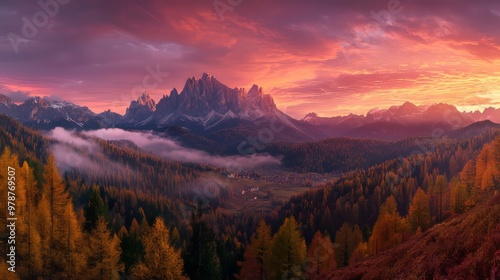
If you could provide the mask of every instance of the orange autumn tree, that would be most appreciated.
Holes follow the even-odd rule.
[[[416,232],[419,227],[423,231],[430,227],[431,223],[431,217],[429,199],[426,193],[420,188],[418,188],[413,198],[410,206],[409,215],[409,221],[412,231],[412,232]]]
[[[497,188],[499,183],[500,185],[500,137],[497,137],[493,144],[494,153],[494,157],[496,169],[495,176],[496,174],[496,186]]]
[[[451,186],[450,197],[450,204],[451,210],[455,213],[462,213],[466,208],[466,203],[469,198],[469,193],[468,193],[466,184],[455,178],[456,179],[452,180]]]
[[[143,239],[145,253],[144,262],[141,262],[132,268],[132,274],[135,279],[170,279],[175,280],[188,278],[182,273],[184,267],[181,256],[181,252],[172,246],[170,236],[170,230],[166,227],[162,218],[158,217],[155,220],[153,225],[144,236]]]
[[[435,223],[439,223],[443,220],[443,216],[448,208],[449,191],[448,182],[446,175],[437,175],[434,186],[428,191],[430,197],[431,209],[431,214],[433,218]]]
[[[40,273],[42,264],[42,257],[41,236],[34,222],[38,214],[36,211],[36,197],[38,193],[36,184],[37,184],[33,174],[33,170],[29,167],[28,162],[24,162],[18,172],[16,193],[17,191],[17,214],[21,223],[19,223],[17,228],[19,244],[19,255],[22,256],[22,260],[24,273],[29,278]]]
[[[296,221],[293,217],[288,217],[284,222],[272,239],[270,251],[268,275],[268,279],[274,280],[283,279],[289,279],[295,277],[303,277],[302,265],[306,257],[306,244]]]
[[[330,236],[325,236],[318,230],[313,237],[312,241],[307,254],[306,265],[307,263],[306,271],[309,276],[309,279],[314,279],[319,276],[325,274],[330,271],[336,268],[335,254],[334,247],[329,237]]]
[[[405,220],[400,215],[397,210],[397,204],[393,196],[390,196],[380,208],[379,215],[377,220],[373,228],[371,237],[370,237],[368,245],[371,255],[376,255],[385,250],[393,247],[402,243],[404,238],[404,234],[407,226]]]
[[[362,233],[358,225],[354,225],[354,227],[347,223],[344,223],[336,233],[335,238],[336,250],[335,248],[336,262],[337,266],[340,267],[347,266],[352,253],[362,241]]]
[[[48,215],[45,219],[48,224],[43,235],[42,243],[47,244],[47,249],[43,251],[44,269],[44,274],[50,278],[54,276],[61,277],[77,277],[83,270],[85,263],[83,240],[83,235],[81,227],[77,220],[72,201],[68,192],[57,169],[55,159],[50,155],[44,171],[44,181],[42,195],[43,202],[39,202],[39,206],[46,209],[40,209],[39,215]]]
[[[120,263],[120,253],[121,255],[120,241],[116,234],[112,235],[108,228],[108,224],[104,218],[99,218],[94,228],[88,236],[88,243],[91,254],[88,255],[87,263],[88,267],[86,273],[89,279],[119,279],[119,272],[123,270],[123,264]]]
[[[240,279],[267,279],[267,271],[266,269],[268,265],[269,252],[271,243],[271,228],[266,224],[264,220],[261,220],[255,232],[252,236],[250,244],[247,247],[244,254],[244,261],[239,263],[241,270],[239,276]]]

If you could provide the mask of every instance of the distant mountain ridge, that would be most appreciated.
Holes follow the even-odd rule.
[[[145,92],[130,104],[123,116],[108,110],[97,115],[88,108],[67,101],[36,97],[32,97],[20,104],[15,104],[8,96],[0,95],[0,112],[12,117],[33,128],[47,130],[57,127],[82,130],[112,127],[139,130],[150,130],[173,133],[178,136],[193,139],[201,139],[197,136],[207,137],[208,142],[217,141],[229,142],[233,145],[243,141],[249,137],[262,137],[264,130],[268,135],[270,126],[280,127],[280,131],[274,131],[266,141],[301,142],[318,140],[335,137],[348,137],[396,140],[418,136],[428,136],[438,129],[444,131],[450,131],[463,128],[473,123],[486,120],[500,123],[500,109],[489,108],[481,112],[460,112],[455,106],[443,103],[426,106],[418,106],[410,102],[384,109],[372,109],[365,115],[351,115],[325,118],[313,113],[308,114],[301,120],[297,120],[285,114],[278,109],[272,97],[255,84],[248,90],[241,88],[230,88],[208,73],[204,73],[199,79],[194,77],[188,78],[181,92],[174,88],[169,95],[165,95],[157,102]]]
[[[376,122],[391,122],[403,124],[406,123],[421,123],[425,122],[430,123],[449,123],[458,127],[465,126],[474,122],[489,120],[493,122],[500,123],[500,109],[488,108],[482,112],[478,111],[472,112],[460,112],[455,106],[442,103],[430,105],[425,105],[417,106],[410,102],[406,102],[400,106],[393,106],[387,109],[372,109],[364,116],[351,114],[347,116],[329,117],[320,117],[315,113],[309,113],[301,120],[320,125],[335,125],[348,122],[352,123],[354,119],[360,125]]]
[[[331,136],[345,136],[367,138],[372,138],[394,140],[412,136],[428,136],[438,129],[445,131],[450,131],[466,127],[474,123],[484,121],[491,121],[496,123],[500,123],[500,109],[488,108],[482,112],[460,112],[455,106],[442,103],[430,105],[425,105],[418,106],[410,102],[406,102],[400,106],[393,106],[387,109],[372,109],[365,116],[352,114],[346,116],[332,117],[320,117],[315,113],[309,113],[302,120],[323,128],[334,132]]]
[[[90,129],[104,125],[99,123],[99,117],[87,107],[78,105],[64,100],[52,100],[46,97],[31,97],[22,103],[17,105],[4,95],[0,95],[0,113],[4,114],[19,120],[24,124],[37,129],[49,129],[58,126],[68,128],[81,128],[85,127]]]

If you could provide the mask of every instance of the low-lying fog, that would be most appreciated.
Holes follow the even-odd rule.
[[[145,152],[156,155],[165,159],[185,162],[214,165],[218,167],[241,170],[246,170],[253,169],[260,166],[271,164],[280,165],[280,159],[267,155],[260,155],[242,156],[238,155],[232,156],[215,156],[203,151],[186,148],[182,146],[176,141],[155,135],[150,132],[136,132],[113,128],[114,129],[103,129],[92,131],[79,132],[84,135],[90,136],[112,141],[123,140],[129,140]],[[90,159],[78,155],[78,151],[83,149],[92,151],[92,153],[101,153],[98,145],[89,139],[85,139],[74,132],[60,128],[55,128],[46,135],[61,142],[69,144],[75,148],[68,149],[68,145],[65,146],[58,144],[52,146],[52,151],[56,157],[56,161],[68,167],[76,167],[76,162],[79,167],[86,167],[97,164],[86,162]]]

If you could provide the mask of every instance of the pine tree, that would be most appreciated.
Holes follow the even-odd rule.
[[[260,280],[267,279],[267,272],[266,268],[268,267],[269,252],[271,243],[271,230],[270,228],[263,219],[259,223],[257,228],[251,239],[250,243],[247,247],[244,254],[244,261],[238,264],[241,266],[240,279],[262,279]]]
[[[269,262],[269,267],[268,271],[269,275],[269,279],[289,279],[295,277],[300,277],[303,275],[302,268],[302,264],[306,257],[306,246],[304,238],[303,238],[294,217],[286,218],[283,224],[275,235],[272,240]]]
[[[99,188],[96,186],[92,186],[89,191],[89,199],[87,204],[84,209],[85,222],[84,227],[85,231],[89,232],[93,230],[96,226],[97,222],[100,218],[108,219],[108,212],[104,203],[100,195]]]
[[[87,270],[84,272],[89,279],[119,279],[119,272],[123,270],[123,266],[120,262],[120,253],[121,255],[120,241],[116,235],[112,236],[105,219],[101,217],[97,222],[94,228],[88,236],[88,241],[90,252],[87,262]]]
[[[216,238],[214,231],[202,218],[201,206],[198,206],[197,214],[193,213],[191,222],[192,234],[186,252],[185,259],[186,271],[191,279],[197,280],[198,279],[221,279],[221,273],[220,260],[217,254],[217,248],[215,240]]]
[[[137,264],[140,259],[144,256],[144,248],[143,244],[141,240],[140,226],[134,218],[132,224],[128,232],[121,237],[121,242],[120,246],[122,251],[121,259],[122,259],[125,266],[125,273],[128,274],[130,273],[130,269]]]
[[[426,230],[431,224],[430,206],[429,199],[424,191],[420,188],[418,188],[414,196],[410,206],[409,215],[409,221],[411,226],[412,232],[416,232],[417,228],[421,228],[422,230]]]
[[[314,279],[319,276],[323,275],[332,270],[336,268],[335,253],[333,245],[329,237],[324,235],[318,230],[313,237],[310,247],[307,254],[307,265],[308,265],[306,269],[310,279]]]

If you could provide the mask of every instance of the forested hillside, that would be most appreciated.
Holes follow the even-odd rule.
[[[269,224],[276,226],[284,218],[284,224],[274,236],[273,241],[294,216],[299,225],[295,230],[303,233],[304,239],[288,237],[292,245],[281,243],[267,243],[274,229],[260,225],[246,250],[240,276],[244,279],[253,279],[255,271],[268,275],[270,279],[282,279],[275,276],[273,259],[276,254],[280,255],[282,275],[301,277],[307,275],[314,279],[448,279],[495,279],[500,276],[500,193],[500,138],[497,133],[489,132],[484,135],[465,141],[447,144],[428,155],[418,155],[403,161],[390,161],[361,172],[354,172],[332,185],[327,185],[324,189],[310,191],[298,196],[268,218]],[[301,248],[304,240],[309,246],[310,255],[292,248]],[[283,246],[276,252],[269,248],[278,245]],[[449,164],[456,161],[457,167]],[[319,239],[321,246],[317,248]],[[341,268],[335,272],[335,267]]]
[[[344,138],[335,138],[316,142],[306,143],[273,143],[266,147],[264,151],[276,156],[283,156],[282,162],[287,167],[300,172],[331,172],[338,173],[351,171],[355,169],[365,169],[391,159],[399,158],[403,158],[411,154],[415,154],[431,152],[435,151],[436,145],[440,145],[448,141],[465,140],[470,139],[483,134],[489,131],[498,129],[498,125],[488,122],[480,122],[456,131],[452,133],[444,134],[437,131],[435,137],[414,137],[396,141],[387,141],[368,139]]]
[[[132,276],[136,279],[288,279],[296,277],[315,279],[372,279],[405,277],[475,279],[484,279],[498,272],[498,261],[493,258],[500,248],[499,233],[500,131],[491,130],[470,139],[430,139],[427,152],[404,157],[396,157],[365,169],[359,168],[344,175],[338,180],[299,194],[271,213],[247,210],[235,214],[224,209],[224,200],[232,195],[231,190],[221,191],[205,200],[198,200],[196,189],[204,190],[197,180],[201,173],[223,171],[213,167],[163,160],[117,143],[95,139],[98,150],[80,150],[82,157],[97,162],[110,162],[124,169],[101,168],[99,177],[74,168],[62,173],[52,154],[54,142],[8,118],[1,116],[0,169],[0,184],[14,187],[0,192],[0,209],[7,209],[7,191],[15,191],[16,239],[16,274],[6,273],[8,264],[2,261],[0,276],[4,279],[68,278],[115,279]],[[1,228],[6,229],[7,211],[0,211]],[[74,146],[58,143],[62,149],[75,150]],[[457,240],[463,241],[463,245],[453,247]],[[15,175],[8,174],[9,167],[15,171]],[[344,139],[337,143],[350,144]]]

